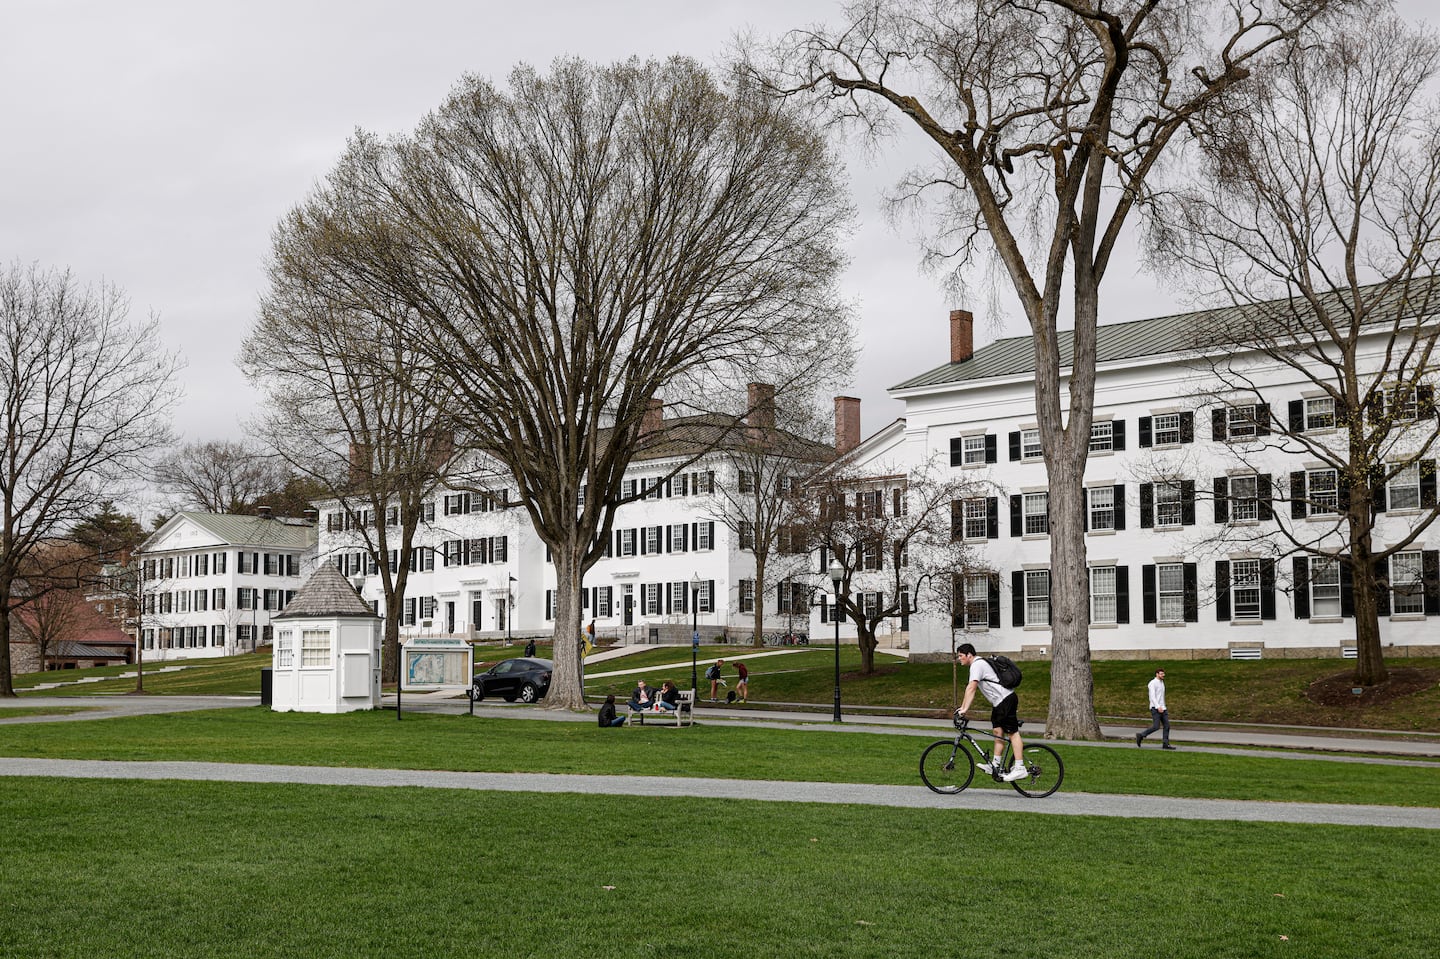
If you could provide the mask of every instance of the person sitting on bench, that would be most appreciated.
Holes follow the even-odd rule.
[[[678,708],[680,695],[678,689],[672,681],[666,680],[662,685],[659,701],[657,705],[662,709],[669,711],[674,711]]]
[[[639,680],[628,704],[630,709],[634,711],[643,711],[651,709],[655,703],[655,695],[653,690],[647,686],[644,680]]]

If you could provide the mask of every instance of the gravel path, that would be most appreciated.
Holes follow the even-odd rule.
[[[0,758],[0,775],[87,778],[288,783],[358,787],[409,787],[605,795],[719,798],[782,802],[843,803],[906,808],[943,808],[1112,817],[1271,822],[1440,829],[1440,809],[1193,799],[1061,792],[1044,800],[1029,800],[1014,793],[991,789],[972,790],[955,797],[939,796],[922,787],[688,778],[489,773],[179,762],[137,762]]]

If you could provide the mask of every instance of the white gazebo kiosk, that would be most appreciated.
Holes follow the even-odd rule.
[[[379,708],[381,696],[381,620],[332,563],[326,563],[299,589],[290,603],[272,620],[274,628],[272,710],[295,711],[335,713]]]

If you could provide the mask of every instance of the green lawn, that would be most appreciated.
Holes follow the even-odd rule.
[[[28,757],[206,761],[476,771],[679,776],[918,785],[919,754],[934,737],[847,732],[830,729],[751,728],[702,723],[686,729],[642,727],[600,731],[594,724],[417,713],[396,722],[393,712],[377,711],[333,716],[274,712],[260,707],[0,728],[0,755]],[[1066,765],[1065,790],[1103,793],[1440,807],[1440,774],[1434,766],[1375,765],[1202,753],[1067,745],[1059,748]],[[986,779],[971,788],[1003,788]]]
[[[1270,957],[1424,959],[1434,954],[1440,887],[1432,881],[1440,834],[1416,830],[1031,816],[951,810],[913,810],[712,800],[212,783],[0,779],[0,901],[6,904],[0,956],[90,959],[326,957],[560,957],[673,956],[871,959],[975,955],[1041,959]]]
[[[0,709],[0,720],[15,717],[66,715],[90,711],[94,707],[71,706],[28,706],[24,707],[14,706],[8,706]]]

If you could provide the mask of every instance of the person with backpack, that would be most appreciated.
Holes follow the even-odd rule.
[[[725,684],[721,676],[721,668],[724,662],[724,659],[718,659],[705,671],[705,678],[711,682],[709,702],[716,702],[718,697],[718,688]]]
[[[1023,743],[1019,732],[1020,724],[1017,714],[1018,697],[1013,688],[1005,686],[991,661],[977,656],[975,647],[969,643],[959,645],[957,652],[958,662],[969,669],[969,680],[959,710],[962,718],[969,708],[978,690],[992,705],[991,718],[995,743],[991,763],[977,764],[978,771],[987,774],[997,771],[1002,761],[1005,739],[1007,735],[1013,750],[1014,762],[1012,768],[1001,776],[1003,781],[1012,782],[1028,776],[1023,759]],[[1019,672],[1008,660],[1004,660],[1009,668]]]

